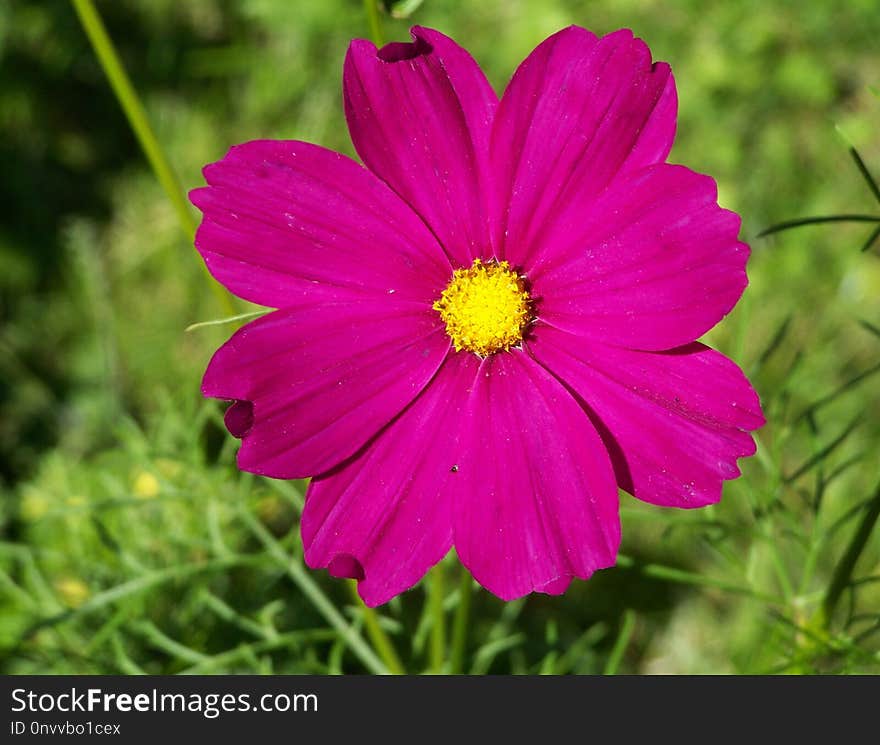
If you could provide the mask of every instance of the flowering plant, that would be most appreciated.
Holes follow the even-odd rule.
[[[675,132],[677,98],[671,70],[626,29],[600,38],[583,28],[568,27],[541,43],[518,68],[500,101],[467,51],[436,30],[414,27],[410,43],[352,42],[344,65],[344,102],[352,140],[366,167],[332,151],[299,141],[257,141],[238,146],[204,171],[208,186],[190,194],[204,216],[195,241],[211,273],[237,296],[278,310],[243,327],[215,354],[203,378],[203,394],[232,401],[225,424],[242,442],[238,467],[275,478],[311,477],[301,525],[307,563],[359,581],[359,592],[368,606],[381,604],[413,585],[453,547],[479,583],[506,601],[536,591],[555,594],[615,562],[620,539],[617,487],[654,504],[690,508],[718,501],[723,480],[738,476],[737,459],[755,452],[750,433],[764,422],[757,396],[735,363],[695,341],[731,310],[746,286],[747,246],[738,239],[740,218],[717,205],[714,180],[666,162]]]

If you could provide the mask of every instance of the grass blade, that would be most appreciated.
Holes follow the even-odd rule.
[[[823,462],[832,452],[838,448],[859,425],[862,420],[861,414],[851,421],[837,437],[808,459],[792,473],[783,477],[783,482],[787,484],[792,483],[815,467]]]
[[[855,147],[850,147],[850,153],[856,165],[869,187],[876,200],[880,203],[880,187],[872,175]]]
[[[861,248],[861,252],[866,252],[872,247],[874,243],[880,236],[880,226],[878,226],[869,236]]]
[[[760,238],[797,227],[820,224],[842,222],[851,222],[880,223],[880,216],[859,214],[842,214],[844,215],[821,216],[796,219],[776,224],[759,232],[756,237]]]
[[[826,628],[830,624],[834,611],[843,592],[850,585],[852,573],[861,555],[880,516],[880,484],[878,486],[867,511],[855,532],[833,575],[822,604],[822,621]]]

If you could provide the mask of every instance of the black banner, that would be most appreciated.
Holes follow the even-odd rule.
[[[841,678],[481,677],[319,677],[315,676],[239,677],[8,676],[2,679],[3,722],[0,726],[0,742],[11,743],[47,738],[84,738],[121,743],[188,741],[233,742],[320,737],[322,743],[338,741],[342,736],[387,742],[445,738],[467,741],[476,734],[493,738],[558,737],[585,739],[607,735],[617,739],[671,737],[677,741],[737,735],[759,739],[776,730],[792,740],[797,732],[812,736],[876,732],[875,708],[880,698],[880,678]]]

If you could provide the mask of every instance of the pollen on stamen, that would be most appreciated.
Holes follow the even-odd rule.
[[[533,319],[532,301],[523,277],[517,274],[506,261],[483,261],[476,258],[470,267],[454,271],[451,281],[433,306],[439,313],[456,351],[466,350],[482,357],[514,347],[521,342],[526,328]]]

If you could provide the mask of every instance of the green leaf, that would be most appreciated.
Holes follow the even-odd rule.
[[[190,332],[201,328],[232,323],[247,320],[261,316],[272,311],[268,309],[262,309],[264,310],[254,311],[220,319],[216,319],[208,321],[194,323],[186,327],[185,332]]]

